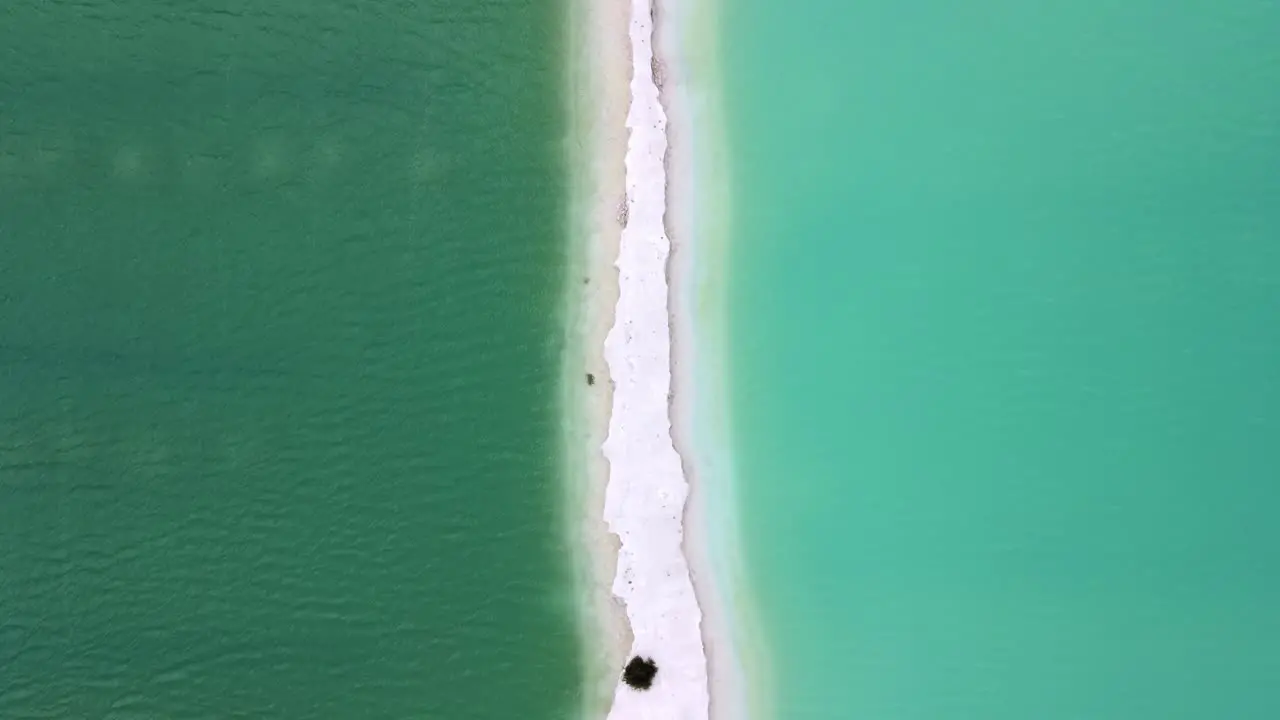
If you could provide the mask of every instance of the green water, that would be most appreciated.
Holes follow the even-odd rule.
[[[9,718],[197,719],[564,718],[577,708],[579,660],[560,537],[557,414],[564,199],[558,5],[538,2],[223,2],[207,11],[172,3],[123,0],[113,2],[12,4],[0,20],[0,575],[0,717]]]
[[[723,2],[726,91],[735,185],[730,296],[736,449],[747,549],[776,677],[776,717],[896,720],[953,718],[1070,720],[1280,718],[1280,574],[1280,442],[1280,43],[1280,6],[1262,1],[1022,3],[809,3]]]

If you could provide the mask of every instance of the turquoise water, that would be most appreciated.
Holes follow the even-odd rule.
[[[722,3],[734,207],[729,295],[735,444],[746,545],[776,680],[777,718],[1129,720],[1280,717],[1280,574],[1280,483],[1280,134],[1279,6],[1267,2],[915,3],[808,3],[803,9],[773,0]]]
[[[581,668],[561,523],[558,343],[566,258],[560,6],[519,0],[403,2],[223,2],[209,10],[149,0],[10,3],[0,13],[0,169],[0,718],[294,720],[564,718],[577,714]]]

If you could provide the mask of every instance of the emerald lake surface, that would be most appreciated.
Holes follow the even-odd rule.
[[[747,552],[776,680],[776,717],[852,720],[1087,720],[1280,718],[1280,522],[1280,134],[1280,6],[1269,2],[807,2],[721,2],[734,203],[730,303],[735,445]]]
[[[560,530],[557,409],[565,189],[558,5],[525,0],[398,2],[221,2],[207,10],[172,2],[11,3],[0,14],[0,574],[0,718],[204,719],[565,718],[577,709],[579,661]]]

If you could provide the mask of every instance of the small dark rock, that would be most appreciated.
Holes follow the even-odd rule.
[[[626,666],[623,673],[623,680],[630,687],[637,690],[648,690],[652,685],[658,671],[657,664],[651,659],[634,656]]]
[[[587,373],[586,378],[588,386],[593,386],[595,383],[595,376],[591,373]]]

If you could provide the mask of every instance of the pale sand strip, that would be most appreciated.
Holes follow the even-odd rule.
[[[569,506],[583,511],[575,542],[587,610],[581,631],[590,675],[583,717],[602,718],[613,703],[612,720],[708,718],[742,720],[746,706],[726,613],[732,590],[711,580],[732,581],[737,575],[710,562],[707,506],[731,502],[730,494],[696,488],[683,508],[694,465],[726,480],[721,431],[712,433],[712,447],[691,448],[694,350],[693,333],[696,298],[691,238],[699,234],[699,255],[724,234],[719,218],[694,230],[692,117],[715,123],[709,76],[692,89],[678,32],[696,14],[703,33],[711,22],[711,0],[686,0],[673,12],[658,12],[644,0],[574,0],[570,9],[572,158],[579,181],[570,223],[583,244],[576,249],[575,290],[569,293],[570,337],[565,386],[572,418],[566,438],[576,494]],[[621,667],[632,652],[653,657],[660,667],[657,684],[646,693],[635,692],[617,681]],[[715,511],[716,538],[731,551],[717,556],[734,563],[729,507]],[[721,340],[723,313],[712,309],[697,335],[712,343]],[[698,402],[721,400],[721,390],[705,391],[720,373],[703,368]],[[686,48],[704,68],[715,50],[705,38]],[[726,208],[719,192],[712,196],[708,219]],[[602,351],[614,320],[607,365]],[[609,430],[608,464],[600,449]],[[723,409],[707,413],[718,427]],[[584,373],[592,373],[596,384],[587,386]],[[722,250],[710,248],[713,263]],[[620,245],[625,224],[626,254]],[[699,628],[699,600],[705,615]],[[710,655],[710,696],[706,655]]]
[[[654,660],[660,670],[652,689],[635,691],[619,681],[609,716],[612,720],[704,720],[710,716],[707,663],[700,624],[702,617],[684,553],[684,517],[689,488],[671,434],[672,350],[667,267],[671,246],[666,229],[667,157],[667,121],[655,77],[654,36],[655,0],[632,0],[628,31],[631,53],[630,106],[626,123],[629,132],[626,156],[626,220],[616,265],[619,272],[619,295],[613,325],[605,341],[605,355],[614,389],[608,434],[603,449],[610,466],[603,518],[621,541],[613,593],[624,602],[634,641],[631,653]]]

